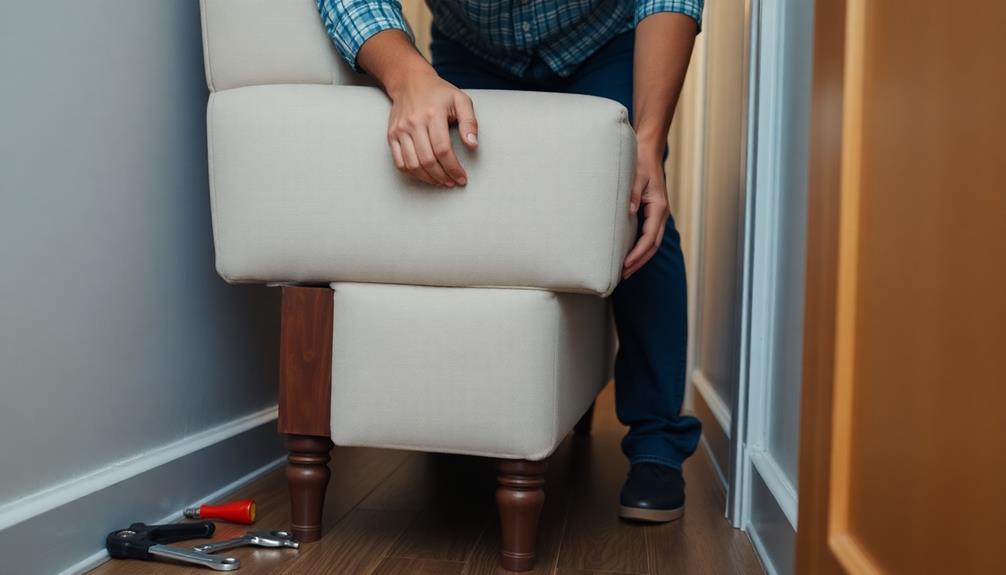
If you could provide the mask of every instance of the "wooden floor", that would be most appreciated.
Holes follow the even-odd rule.
[[[495,479],[492,461],[478,458],[356,448],[335,448],[333,455],[333,478],[327,495],[324,539],[296,550],[274,550],[245,547],[230,552],[241,559],[240,575],[468,575],[506,573],[497,567],[498,532],[494,500]],[[745,534],[731,528],[723,516],[724,495],[702,450],[685,464],[688,504],[684,519],[661,526],[642,526],[621,521],[616,515],[618,493],[628,467],[618,447],[624,430],[615,419],[610,386],[599,399],[591,437],[569,437],[551,459],[545,488],[547,496],[539,533],[538,564],[533,574],[580,575],[634,574],[742,574],[763,572]],[[255,497],[260,513],[255,529],[286,528],[289,516],[286,488],[281,469],[235,493],[234,498]],[[118,560],[107,562],[90,573],[97,575],[149,574],[206,575],[210,570],[166,563]],[[244,528],[218,523],[217,539],[243,534]]]

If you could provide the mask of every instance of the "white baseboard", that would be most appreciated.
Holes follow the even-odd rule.
[[[745,529],[765,570],[768,575],[790,575],[794,572],[796,531],[794,525],[795,520],[788,517],[786,507],[789,503],[778,498],[769,482],[777,479],[765,480],[772,475],[763,475],[757,466],[752,465],[752,472],[748,478],[751,483],[749,502],[750,507]],[[775,465],[771,457],[764,457],[762,461],[763,469],[766,461],[771,461],[770,465]],[[795,498],[791,504],[796,505]]]
[[[757,473],[774,498],[780,510],[789,522],[794,531],[797,530],[798,498],[796,489],[770,453],[757,450],[749,450],[749,457],[755,473]]]
[[[691,387],[695,389],[694,400],[696,414],[703,422],[703,431],[700,441],[700,445],[706,452],[712,465],[716,475],[724,489],[729,492],[730,487],[727,476],[729,463],[728,458],[730,446],[731,426],[731,417],[730,410],[717,391],[705,376],[700,369],[694,369],[690,376]]]
[[[731,410],[724,400],[716,390],[700,369],[694,369],[691,375],[691,382],[695,389],[702,397],[714,417],[719,424],[728,439],[731,433]]]
[[[704,433],[700,438],[700,448],[705,450],[707,457],[722,488],[726,490],[728,487],[725,474],[717,462],[716,454],[706,439]]]
[[[756,529],[747,529],[746,532],[751,542],[757,556],[766,574],[767,575],[780,575],[771,559],[771,555],[766,546],[759,533]]]
[[[6,572],[24,574],[78,573],[94,566],[104,559],[104,539],[107,533],[137,521],[152,523],[177,519],[184,507],[222,496],[281,464],[284,451],[281,439],[275,428],[277,409],[273,406],[76,478],[45,489],[0,507],[0,551]]]

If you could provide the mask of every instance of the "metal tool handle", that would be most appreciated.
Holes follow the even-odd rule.
[[[145,560],[150,560],[148,549],[153,545],[195,538],[208,537],[214,533],[215,525],[211,522],[156,525],[149,525],[142,523],[134,523],[128,528],[115,531],[106,536],[106,548],[112,558],[129,558]]]
[[[251,545],[255,543],[256,537],[249,535],[230,539],[196,546],[193,549],[197,552],[212,554],[224,550],[247,545]]]
[[[229,556],[217,556],[199,552],[193,550],[163,545],[153,545],[147,551],[152,555],[167,558],[207,567],[214,570],[221,571],[232,571],[240,568],[240,562],[237,558]]]
[[[148,539],[155,543],[170,543],[188,539],[210,537],[215,533],[215,526],[213,522],[209,521],[202,521],[200,522],[165,524],[155,525],[135,524],[130,528],[142,526],[146,531]]]
[[[216,542],[212,542],[194,547],[196,552],[212,553],[240,546],[250,545],[273,548],[286,547],[295,549],[299,548],[299,544],[289,532],[277,530],[271,531],[258,531],[248,532],[244,536]]]

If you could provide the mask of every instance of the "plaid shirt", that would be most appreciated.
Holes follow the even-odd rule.
[[[437,28],[450,38],[462,43],[474,53],[519,77],[536,54],[560,76],[566,76],[604,44],[619,34],[633,29],[643,18],[658,12],[676,12],[686,14],[700,24],[704,0],[428,0]],[[356,56],[364,42],[378,32],[389,29],[399,29],[412,36],[403,18],[399,0],[316,0],[323,21],[339,52],[357,71]]]

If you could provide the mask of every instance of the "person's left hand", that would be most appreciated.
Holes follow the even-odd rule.
[[[660,247],[669,215],[669,210],[663,166],[662,149],[655,150],[656,146],[647,146],[639,145],[634,179],[630,202],[630,212],[635,214],[641,210],[644,220],[641,234],[636,243],[624,260],[622,278],[627,279],[651,259]]]

